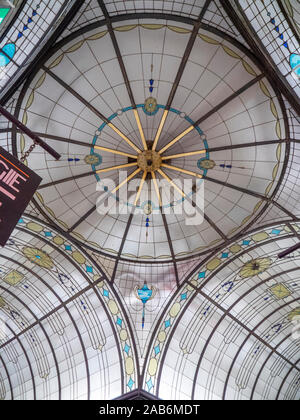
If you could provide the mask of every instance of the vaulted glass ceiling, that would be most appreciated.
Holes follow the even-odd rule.
[[[297,111],[289,104],[289,84],[274,76],[235,20],[235,14],[223,6],[224,1],[67,1],[57,29],[50,34],[45,24],[40,30],[57,40],[46,46],[37,62],[29,47],[32,66],[14,88],[3,92],[10,92],[6,108],[63,156],[58,162],[37,146],[25,163],[44,179],[7,245],[0,253],[0,399],[112,399],[136,389],[143,390],[164,399],[299,399],[299,339],[293,335],[293,320],[299,313],[298,252],[286,260],[278,260],[277,253],[299,242],[299,123]],[[150,199],[142,193],[153,178],[178,185],[188,180],[194,180],[193,192],[204,186],[204,218],[201,224],[190,226],[176,208],[183,195],[171,200],[164,187]],[[135,193],[122,204],[122,210],[138,206],[139,214],[105,212],[101,216],[96,208],[99,189],[107,186],[106,177],[118,182],[121,168],[126,176],[137,181]],[[31,145],[30,139],[1,118],[0,144],[20,158]],[[46,8],[37,13],[38,19],[46,19]],[[33,3],[24,14],[27,18],[37,4]],[[29,43],[26,30],[20,38]],[[15,65],[14,59],[3,68]]]

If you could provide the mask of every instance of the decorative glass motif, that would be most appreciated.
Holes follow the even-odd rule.
[[[248,278],[253,277],[259,274],[260,274],[269,268],[272,262],[269,258],[263,258],[261,259],[257,259],[250,261],[244,265],[244,266],[240,272],[240,276],[243,278]]]
[[[151,289],[148,288],[147,283],[146,281],[142,287],[138,286],[135,286],[134,291],[138,300],[142,300],[141,301],[143,305],[142,324],[142,328],[144,328],[145,322],[145,306],[148,301],[154,298],[157,292],[157,289],[153,286],[151,286]]]

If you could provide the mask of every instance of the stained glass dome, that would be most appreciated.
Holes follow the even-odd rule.
[[[278,254],[299,242],[300,148],[298,73],[298,9],[294,2],[200,0],[178,1],[89,1],[26,2],[19,7],[1,40],[0,69],[7,77],[0,80],[0,99],[8,111],[62,156],[58,161],[37,145],[25,162],[43,181],[5,247],[0,250],[0,400],[28,400],[131,399],[137,397],[172,400],[294,400],[299,399],[299,340],[297,324],[300,315],[298,270],[299,251],[279,260]],[[20,159],[33,141],[13,124],[0,117],[0,145]]]

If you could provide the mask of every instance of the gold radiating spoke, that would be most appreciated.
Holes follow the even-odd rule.
[[[111,123],[109,123],[108,126],[112,129],[122,138],[126,141],[128,145],[129,145],[138,153],[142,152],[141,151],[128,137],[124,134],[115,126]]]
[[[135,176],[140,172],[141,172],[141,169],[139,168],[136,170],[131,174],[116,187],[116,188],[111,192],[114,193],[119,190],[122,186],[128,182]]]
[[[163,157],[162,155],[162,160],[167,160],[179,158],[191,156],[202,154],[206,153],[206,150],[200,150],[198,151],[190,152],[173,155],[165,156]]]
[[[156,134],[156,136],[153,145],[152,150],[155,150],[157,145],[163,128],[168,114],[168,110],[165,110],[162,117],[158,130]]]
[[[134,205],[136,206],[138,201],[140,197],[143,186],[144,183],[147,176],[147,171],[144,171],[143,176],[141,180],[140,184],[136,197]]]
[[[186,196],[184,192],[167,176],[161,169],[157,169],[158,173],[160,173],[160,175],[168,181],[184,198]]]
[[[194,172],[187,170],[176,167],[171,165],[163,164],[160,166],[176,171],[181,172],[188,175],[194,176],[198,178],[202,178],[202,175],[195,172]]]
[[[96,146],[92,146],[96,149],[110,153],[124,156],[129,157],[135,159],[137,159],[137,156],[135,155],[130,154],[123,152],[111,149],[100,146],[94,145]]]
[[[144,149],[144,150],[148,150],[148,149],[144,133],[141,123],[139,115],[137,109],[134,109],[133,111],[135,116],[138,127],[142,141],[142,142]]]
[[[180,134],[174,139],[165,146],[158,152],[161,154],[165,152],[165,151],[173,145],[190,132],[194,129],[194,126],[189,126],[185,131]]]
[[[111,171],[124,168],[130,167],[137,166],[137,165],[136,161],[135,163],[131,163],[119,165],[106,168],[102,169],[96,171],[97,174],[100,173]]]
[[[152,177],[154,184],[155,189],[158,199],[160,208],[161,206],[162,208],[162,203],[160,194],[158,186],[156,177],[155,172],[151,172]]]

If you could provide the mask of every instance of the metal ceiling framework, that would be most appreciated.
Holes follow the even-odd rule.
[[[93,29],[101,27],[106,25],[110,34],[117,56],[132,106],[136,110],[136,106],[126,71],[113,29],[113,23],[135,19],[165,19],[182,22],[193,26],[193,30],[171,91],[166,108],[170,108],[177,88],[197,34],[200,27],[206,30],[223,37],[228,40],[246,53],[257,65],[261,69],[262,74],[252,81],[248,83],[237,92],[217,106],[205,116],[200,118],[194,125],[198,125],[211,115],[227,104],[242,92],[246,90],[263,77],[267,76],[275,92],[277,92],[284,119],[286,129],[286,133],[289,133],[289,126],[285,108],[280,94],[281,82],[276,86],[277,79],[272,73],[272,78],[269,79],[271,68],[268,64],[263,62],[260,57],[256,57],[237,41],[228,35],[223,33],[218,29],[209,26],[201,22],[210,1],[206,1],[204,8],[201,12],[198,22],[188,17],[169,15],[158,13],[143,13],[110,17],[103,1],[97,0],[103,12],[105,20],[92,24],[73,33],[50,49],[50,42],[48,48],[35,64],[35,71],[32,66],[26,76],[23,76],[23,80],[26,80],[21,93],[18,99],[18,103],[16,108],[15,117],[18,118],[21,110],[21,104],[27,89],[36,72],[41,68],[52,76],[59,83],[75,96],[83,103],[91,109],[91,105],[83,98],[69,87],[66,83],[44,66],[44,64],[49,57],[63,45]],[[195,297],[199,295],[206,299],[211,299],[202,289],[211,277],[207,278],[205,284],[201,285],[201,288],[195,288],[194,284],[190,282],[191,276],[220,249],[226,248],[235,242],[238,238],[242,238],[245,234],[253,233],[259,231],[265,227],[272,226],[272,223],[258,228],[250,229],[272,203],[286,214],[287,219],[281,223],[287,223],[291,228],[290,238],[299,237],[298,233],[289,222],[299,221],[293,214],[274,201],[287,167],[290,149],[290,142],[295,142],[299,143],[299,140],[291,139],[289,134],[285,140],[271,140],[263,142],[259,145],[277,144],[282,143],[286,144],[286,152],[284,166],[281,176],[271,197],[267,198],[264,196],[248,189],[244,189],[206,177],[207,181],[218,183],[264,200],[265,204],[250,224],[235,236],[231,238],[226,238],[223,243],[214,249],[193,255],[192,258],[204,256],[204,258],[193,271],[188,273],[186,277],[180,285],[178,276],[177,263],[188,259],[189,258],[176,259],[171,241],[166,219],[163,215],[164,224],[172,256],[172,260],[160,262],[160,264],[173,262],[176,275],[177,285],[180,291],[187,284],[196,289]],[[78,336],[80,336],[76,323],[67,307],[67,305],[89,290],[94,290],[97,296],[100,300],[96,286],[104,278],[111,283],[111,287],[114,291],[114,280],[119,261],[129,261],[121,255],[125,240],[132,221],[133,216],[132,213],[129,217],[125,234],[115,262],[114,272],[111,280],[108,280],[98,263],[94,261],[97,266],[102,273],[102,277],[95,282],[91,284],[84,271],[80,272],[87,280],[90,284],[70,299],[63,301],[61,299],[51,287],[51,291],[57,298],[60,302],[59,306],[42,318],[38,319],[31,310],[29,306],[16,295],[14,296],[29,312],[36,319],[34,323],[28,327],[28,330],[38,325],[43,328],[41,321],[60,309],[63,308],[68,312]],[[225,309],[216,302],[212,301],[213,305],[217,306],[223,312],[223,316],[220,321],[227,316],[233,319],[237,324],[241,324],[244,329],[248,330],[249,334],[247,338],[254,337],[271,350],[270,356],[274,354],[290,365],[290,370],[295,369],[300,371],[299,367],[285,358],[277,349],[279,345],[272,347],[254,331],[259,328],[259,324],[252,330],[230,313],[231,309],[250,294],[252,290],[270,280],[269,279],[261,282],[243,294],[229,309]],[[74,238],[69,233],[76,228],[87,215],[92,213],[96,209],[93,208],[85,215],[73,225],[70,231],[66,232],[57,226],[53,226],[53,222],[44,212],[35,200],[33,201],[39,211],[48,221],[50,226],[67,238],[71,242],[76,244],[83,254],[87,254],[85,248]],[[146,363],[143,372],[139,373],[139,382],[137,390],[131,395],[134,396],[148,397],[143,389],[143,380],[145,375]],[[31,370],[32,383],[34,384],[34,376],[31,367],[29,358],[19,338],[27,329],[18,334],[15,334],[11,340],[0,347],[6,346],[10,342],[17,340],[21,346],[28,361],[28,365]],[[229,150],[246,147],[259,146],[255,143],[246,143],[241,145],[217,147],[208,149],[210,151],[216,151]],[[161,315],[156,327],[152,334],[152,341],[153,341],[163,317],[169,310],[173,300],[171,299]],[[242,33],[241,23],[236,21],[236,16],[230,12],[230,7],[225,5],[226,1],[221,1],[222,5]],[[14,125],[11,130],[12,134],[14,154],[17,156],[17,135],[19,131]],[[242,348],[242,344],[229,370],[224,390],[223,398],[226,399],[226,391],[228,380],[234,364],[235,360]],[[56,367],[59,386],[59,396],[61,399],[61,389],[59,368],[57,363],[54,349],[52,348],[53,357],[56,362]],[[198,373],[205,350],[205,348],[200,356],[194,379],[194,383],[193,398]],[[42,185],[40,189],[70,180],[66,178],[63,180]],[[86,365],[87,378],[89,377],[87,357],[85,351],[83,342],[81,342]],[[176,321],[176,324],[171,333],[169,339],[171,341],[173,334],[183,315],[183,312]],[[64,142],[79,144],[80,142],[64,138],[57,139]],[[0,360],[6,372],[9,382],[10,378],[5,364],[0,355]],[[51,136],[44,133],[35,133],[42,138],[51,138]],[[12,291],[0,285],[0,290],[4,290],[9,294],[13,295]],[[115,290],[115,296],[119,301],[119,305],[123,308],[123,303]],[[207,345],[217,329],[217,324],[211,332]],[[278,391],[277,397],[279,398],[285,380],[283,380]],[[27,267],[23,267],[34,276],[38,277],[37,273],[33,272]],[[67,25],[66,21],[59,29],[61,34]],[[43,331],[50,346],[51,342],[45,330]],[[47,287],[49,287],[41,277],[38,279]],[[157,264],[154,261],[148,262],[143,263],[152,265]],[[21,264],[17,260],[12,260],[17,266]],[[160,379],[158,379],[157,396],[159,393],[159,385]],[[13,387],[10,383],[11,394],[13,398]],[[107,119],[101,114],[99,117],[103,120]],[[90,173],[77,176],[82,178]],[[120,348],[118,348],[119,357],[121,361]],[[267,361],[266,359],[261,369],[262,371]],[[150,347],[146,359],[150,356]],[[135,355],[138,360],[137,351],[135,348]],[[99,251],[99,254],[107,255],[103,252]],[[252,391],[252,397],[254,392],[256,383]],[[246,250],[242,253],[246,254],[249,250]],[[220,270],[225,266],[223,265],[218,269]],[[99,111],[92,109],[94,113]],[[259,243],[253,247],[259,247]],[[131,331],[133,341],[134,335]],[[290,302],[281,307],[287,306]],[[118,343],[117,336],[115,341]],[[271,238],[270,243],[274,241]],[[120,376],[123,377],[123,371]],[[35,395],[35,386],[33,385]],[[83,143],[79,145],[87,145]],[[261,323],[265,321],[266,317]],[[287,379],[288,372],[285,379]]]
[[[269,81],[277,95],[283,116],[286,133],[289,133],[289,126],[285,107],[279,90],[274,80],[270,80],[265,73],[265,67],[263,63],[245,47],[239,42],[230,36],[215,28],[187,17],[161,14],[157,13],[140,13],[135,15],[118,15],[110,18],[110,25],[117,22],[122,22],[126,20],[151,18],[156,19],[165,19],[183,22],[194,27],[198,25],[207,31],[229,40],[234,45],[244,52],[261,70],[261,74],[218,105],[212,111],[216,112],[226,105],[238,95],[250,88],[254,83],[267,76]],[[37,72],[40,68],[45,71],[67,90],[84,104],[104,121],[107,121],[106,117],[93,107],[80,95],[72,89],[62,80],[51,71],[45,67],[44,63],[61,47],[77,37],[86,33],[93,29],[107,26],[107,19],[94,23],[78,30],[59,42],[47,52],[37,64],[35,70],[32,70],[23,87],[18,99],[16,107],[15,116],[17,118],[21,110],[21,104],[28,87]],[[294,221],[295,217],[277,203],[274,202],[274,198],[280,186],[281,180],[279,180],[275,189],[271,197],[266,197],[253,191],[246,189],[242,189],[221,181],[206,177],[206,181],[217,183],[252,196],[262,199],[266,203],[253,219],[252,224],[260,217],[271,203],[278,207],[289,216]],[[284,166],[281,176],[283,178],[288,161],[290,146],[290,142],[295,141],[287,134],[286,139],[262,142],[261,145],[285,143],[286,147],[286,152]],[[76,222],[67,233],[67,236],[89,216],[96,211],[96,206],[94,206]],[[229,150],[241,147],[251,147],[254,143],[245,143],[240,146],[237,145],[214,148],[208,148],[209,152],[216,151]],[[40,137],[57,139],[64,142],[84,145],[76,140],[71,140],[42,133],[38,133]],[[12,143],[14,154],[17,155],[16,142],[17,144],[17,131],[15,125],[12,129]],[[182,60],[181,68],[176,77],[175,85],[178,86],[184,67],[183,63],[186,63],[188,57],[184,56]],[[38,203],[33,199],[34,203],[47,220],[51,221]],[[195,122],[195,126],[212,115],[210,111],[208,114],[200,118]],[[125,75],[125,80],[126,88],[131,90],[128,79]],[[170,101],[176,92],[176,88],[173,88],[168,101]],[[188,52],[193,42],[192,33],[189,44],[186,48]],[[127,261],[125,257],[118,255],[115,259]],[[235,239],[244,233],[245,230],[243,230],[235,236]],[[57,183],[67,182],[68,178],[57,181]],[[207,252],[202,252],[191,257],[200,256]],[[80,178],[91,174],[87,173],[77,177]],[[100,254],[106,255],[105,252],[98,250]],[[226,246],[226,240],[225,242],[219,246]],[[155,264],[155,262],[145,262],[148,264]],[[47,186],[54,185],[53,183],[47,183]],[[164,262],[168,263],[171,261],[167,260]],[[260,146],[260,144],[255,144],[255,146]],[[205,6],[208,7],[209,1]],[[41,188],[47,187],[42,185]],[[90,247],[87,243],[85,246]],[[177,261],[181,261],[179,257]]]

